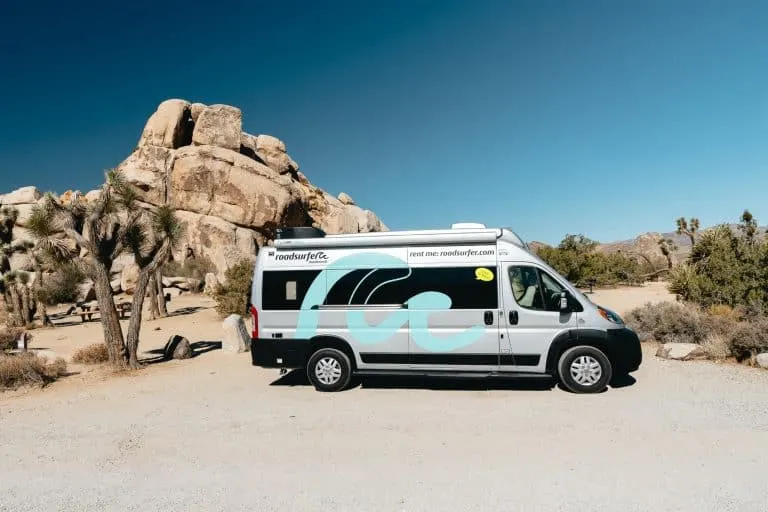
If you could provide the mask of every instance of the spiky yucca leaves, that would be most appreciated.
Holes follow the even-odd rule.
[[[129,365],[133,368],[139,368],[138,355],[138,348],[144,301],[147,294],[147,287],[153,282],[150,293],[154,295],[158,293],[156,283],[159,268],[167,261],[171,251],[178,243],[182,235],[182,228],[173,211],[169,206],[165,205],[146,213],[126,234],[125,244],[131,251],[139,268],[139,276],[134,293],[126,341],[129,357]]]
[[[136,205],[137,193],[126,181],[120,171],[108,171],[98,199],[88,204],[77,194],[69,204],[62,204],[51,194],[46,195],[40,208],[33,213],[34,218],[30,228],[33,236],[47,252],[53,255],[66,257],[75,262],[94,283],[105,340],[112,364],[118,367],[125,367],[128,363],[128,354],[114,301],[110,280],[110,272],[113,262],[127,247],[131,240],[129,233],[140,219],[143,210]]]

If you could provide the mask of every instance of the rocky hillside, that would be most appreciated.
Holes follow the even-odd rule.
[[[203,256],[214,262],[220,279],[228,267],[243,257],[254,258],[260,248],[274,238],[277,227],[316,226],[329,233],[385,231],[387,227],[373,212],[359,207],[349,195],[342,193],[336,197],[311,184],[287,152],[285,143],[272,136],[264,134],[253,135],[243,131],[243,116],[240,109],[226,105],[205,105],[171,98],[161,103],[147,121],[135,149],[118,167],[139,191],[142,201],[150,205],[171,204],[186,229],[186,238],[173,256],[178,262],[189,256]],[[20,212],[13,235],[15,244],[28,237],[23,225],[32,207],[43,195],[34,187],[25,187],[0,197],[0,204],[13,206]],[[20,255],[10,264],[13,269],[29,269],[28,263]],[[64,202],[82,193],[78,191],[66,191],[59,199]],[[99,196],[97,190],[85,194],[86,200]],[[123,261],[114,271],[117,275],[129,262]]]

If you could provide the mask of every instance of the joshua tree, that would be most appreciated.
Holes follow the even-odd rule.
[[[750,245],[754,244],[756,240],[756,236],[758,229],[758,224],[749,210],[744,210],[744,211],[741,217],[741,222],[738,227],[738,228],[743,234],[746,240]]]
[[[131,229],[127,232],[126,244],[133,254],[140,271],[133,298],[126,342],[129,356],[129,365],[133,368],[139,368],[138,353],[139,336],[142,318],[142,310],[148,287],[151,299],[157,300],[157,285],[159,274],[158,270],[162,264],[166,262],[173,247],[180,239],[182,232],[181,226],[170,207],[164,205],[151,212],[132,225]]]
[[[677,246],[674,241],[669,238],[663,238],[658,241],[659,248],[667,261],[668,268],[672,270],[673,266],[672,253],[677,250]]]
[[[42,204],[34,206],[28,228],[40,247],[52,253],[67,254],[94,283],[105,341],[111,363],[118,367],[126,367],[129,359],[110,282],[110,272],[114,259],[125,250],[129,232],[133,229],[144,211],[136,205],[137,197],[136,191],[126,183],[118,171],[108,171],[98,200],[87,204],[77,195],[68,205],[63,205],[51,195],[47,194]],[[68,240],[77,245],[74,251]]]
[[[678,234],[682,234],[687,235],[691,242],[691,246],[695,244],[695,235],[699,230],[700,224],[699,219],[695,218],[691,218],[687,220],[683,217],[681,217],[676,220],[677,227],[676,232]]]

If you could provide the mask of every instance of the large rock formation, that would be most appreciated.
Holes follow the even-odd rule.
[[[216,277],[221,281],[227,268],[243,258],[254,259],[259,249],[273,238],[278,227],[317,226],[330,234],[339,233],[381,231],[388,229],[375,214],[358,206],[343,192],[336,197],[312,185],[287,152],[285,143],[275,137],[264,134],[253,135],[243,131],[243,115],[240,109],[226,105],[205,105],[180,99],[169,99],[161,103],[147,121],[134,150],[118,167],[130,183],[135,186],[143,203],[156,206],[170,204],[185,228],[185,237],[173,257],[181,261],[188,257],[206,257],[216,266]],[[43,196],[33,186],[0,197],[0,204],[13,204],[19,211],[20,227],[31,208]],[[112,270],[122,289],[129,291],[135,278],[131,258],[121,258]],[[69,202],[76,193],[69,190],[59,198],[63,202]],[[91,191],[83,196],[87,201],[98,198],[99,191]],[[123,269],[129,270],[121,279]]]

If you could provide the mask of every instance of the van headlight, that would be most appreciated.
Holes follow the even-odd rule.
[[[619,315],[614,312],[599,306],[597,307],[598,311],[602,317],[611,322],[616,324],[623,325],[624,323],[622,319]]]

